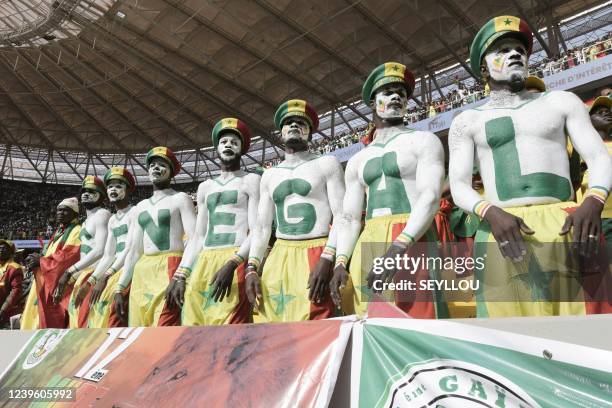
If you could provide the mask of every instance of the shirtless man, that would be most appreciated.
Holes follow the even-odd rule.
[[[130,203],[130,199],[135,187],[135,178],[127,169],[120,167],[112,167],[104,176],[104,182],[106,186],[106,192],[110,202],[116,209],[116,213],[111,216],[107,228],[107,238],[102,259],[98,263],[94,272],[81,287],[74,302],[78,308],[86,297],[90,289],[88,327],[92,328],[115,327],[125,326],[114,312],[112,302],[115,290],[127,253],[126,249],[128,234],[128,228],[135,214],[134,207]]]
[[[329,295],[328,286],[332,271],[337,237],[337,223],[339,219],[344,188],[340,163],[334,156],[318,156],[308,151],[308,143],[318,126],[317,112],[306,101],[293,99],[283,103],[276,112],[274,122],[286,147],[284,160],[280,164],[265,171],[261,181],[257,222],[253,235],[246,275],[247,295],[252,304],[259,303],[257,312],[263,321],[272,322],[300,321],[332,317],[333,304]],[[258,270],[270,237],[273,218],[276,220],[276,242],[265,262],[260,281]]]
[[[185,193],[176,191],[170,188],[171,180],[180,170],[180,164],[172,151],[166,147],[155,147],[148,152],[146,160],[150,179],[153,184],[153,196],[140,202],[135,209],[134,217],[130,225],[130,234],[124,267],[115,291],[115,310],[121,320],[126,321],[128,312],[125,302],[125,291],[131,283],[129,303],[129,327],[176,325],[180,325],[180,312],[178,308],[172,308],[165,305],[165,292],[168,284],[180,263],[184,248],[183,237],[192,238],[196,219],[192,199]]]
[[[524,87],[533,40],[532,34],[525,22],[513,16],[500,16],[492,19],[483,26],[472,43],[470,61],[474,73],[481,75],[491,89],[490,101],[483,106],[463,112],[453,120],[449,134],[451,191],[456,205],[483,218],[476,236],[476,256],[482,256],[482,243],[497,242],[500,251],[488,251],[484,269],[475,269],[475,278],[481,282],[481,290],[477,295],[477,316],[513,316],[600,313],[610,309],[607,300],[600,302],[588,300],[582,288],[600,285],[591,278],[558,272],[565,263],[569,241],[573,241],[583,255],[591,254],[597,246],[601,230],[600,215],[612,181],[612,166],[602,141],[590,123],[588,115],[580,99],[571,92],[529,93]],[[566,133],[589,167],[591,175],[587,197],[579,207],[571,201],[573,196],[566,145]],[[475,150],[485,190],[484,200],[471,186],[471,176]],[[572,298],[561,301],[561,293],[573,293]],[[530,247],[526,242],[539,244]]]
[[[58,284],[55,295],[55,301],[59,302],[69,281],[75,281],[71,294],[68,310],[70,317],[70,328],[82,328],[87,326],[87,318],[89,310],[89,305],[82,307],[75,306],[75,298],[80,288],[93,272],[96,264],[103,254],[107,235],[107,225],[111,214],[108,210],[102,207],[106,194],[103,181],[95,176],[86,176],[81,186],[81,202],[86,211],[86,219],[81,228],[80,235],[80,258],[78,262],[65,271]]]
[[[608,96],[598,96],[593,102],[589,110],[590,119],[593,126],[597,131],[605,144],[609,155],[612,157],[612,99]],[[612,198],[608,197],[606,201],[604,209],[601,216],[603,233],[608,245],[608,251],[612,246]],[[588,173],[586,172],[582,181],[586,191],[588,188]],[[602,92],[606,92],[605,88]]]
[[[370,289],[380,290],[382,283],[393,281],[395,268],[388,268],[379,276],[371,269],[375,258],[403,256],[422,237],[431,242],[435,242],[435,234],[431,228],[433,219],[438,209],[444,175],[444,154],[442,144],[434,133],[412,130],[403,125],[409,97],[414,89],[414,76],[404,65],[394,62],[379,65],[368,77],[363,87],[362,94],[363,101],[372,107],[375,127],[373,142],[350,159],[347,165],[345,178],[346,188],[343,204],[343,217],[338,242],[338,251],[331,289],[334,302],[348,314],[355,313],[362,315],[366,312]],[[396,305],[412,316],[420,318],[430,318],[447,314],[433,303],[433,293],[417,291],[406,296],[395,295]],[[360,236],[361,218],[364,199],[366,203],[366,225]],[[414,271],[416,280],[426,279],[430,276],[426,270]],[[350,258],[350,278],[346,268]]]
[[[251,136],[248,127],[240,120],[233,118],[225,118],[216,123],[212,133],[213,144],[220,158],[221,173],[218,177],[204,181],[199,186],[197,196],[198,210],[195,235],[188,243],[180,266],[174,276],[174,291],[169,294],[172,302],[182,307],[182,324],[187,326],[202,325],[215,325],[233,323],[247,323],[251,321],[251,308],[245,293],[245,260],[248,256],[251,238],[249,232],[254,230],[259,198],[259,185],[261,177],[256,174],[243,172],[240,168],[241,156],[249,150]]]

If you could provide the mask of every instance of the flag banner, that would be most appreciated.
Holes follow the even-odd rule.
[[[353,322],[344,320],[328,320],[282,324],[236,325],[231,326],[86,329],[50,329],[37,331],[0,379],[0,407],[8,406],[141,407],[147,406],[186,407],[249,407],[262,406],[289,407],[302,406],[325,407],[329,403]]]
[[[472,326],[455,322],[376,318],[354,325],[352,354],[351,407],[415,407],[460,408],[484,407],[499,408],[519,408],[612,407],[612,352],[573,344]]]

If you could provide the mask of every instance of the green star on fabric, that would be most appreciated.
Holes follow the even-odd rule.
[[[97,304],[97,313],[101,315],[104,314],[104,310],[105,308],[109,303],[109,301],[105,300],[101,301],[98,301]]]
[[[508,19],[504,20],[505,25],[510,25],[512,21],[511,20],[507,18]]]
[[[395,71],[398,71],[399,67],[397,65],[393,65],[392,69]]]
[[[149,309],[152,303],[154,296],[153,294],[149,293],[145,293],[144,296],[147,300],[146,308]]]
[[[276,303],[276,307],[274,311],[275,314],[278,315],[283,313],[287,304],[291,301],[295,299],[296,296],[292,295],[285,294],[284,291],[282,281],[281,283],[280,290],[279,294],[273,295],[269,295],[270,299]]]
[[[209,289],[210,290],[203,291],[199,291],[199,293],[205,300],[202,304],[202,309],[205,310],[217,304],[211,297],[211,292],[213,292]]]
[[[371,298],[373,293],[372,289],[367,286],[367,284],[359,286],[359,289],[361,293],[362,297],[362,302],[369,302]]]

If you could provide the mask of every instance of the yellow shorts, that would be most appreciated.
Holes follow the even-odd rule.
[[[263,310],[259,310],[258,321],[267,322],[290,322],[321,319],[333,317],[334,307],[329,292],[320,304],[311,303],[308,298],[309,289],[307,287],[310,274],[319,260],[327,241],[327,237],[314,239],[293,241],[289,240],[277,239],[271,251],[264,264],[261,281],[263,300]]]
[[[244,263],[236,268],[229,297],[224,298],[222,302],[216,302],[210,297],[212,290],[210,283],[218,270],[227,263],[231,256],[238,250],[238,246],[218,249],[209,249],[201,251],[196,262],[191,274],[188,279],[185,294],[185,299],[182,311],[181,320],[183,326],[218,325],[236,323],[250,323],[250,305],[246,297],[245,286],[245,267]]]
[[[135,265],[130,292],[128,321],[130,327],[142,327],[164,325],[161,318],[165,308],[165,292],[170,280],[179,264],[182,256],[182,252],[165,252],[153,255],[143,255]]]
[[[115,290],[122,272],[123,270],[121,269],[113,274],[107,281],[106,286],[99,299],[89,311],[88,320],[88,328],[105,328],[109,327],[109,320],[112,310],[112,303],[114,298]]]
[[[477,313],[478,317],[546,316],[555,315],[580,315],[612,312],[612,306],[607,300],[611,296],[601,292],[610,288],[610,270],[601,270],[595,273],[587,272],[578,266],[571,251],[572,233],[563,236],[559,235],[566,218],[578,206],[573,201],[560,203],[522,207],[504,208],[505,211],[523,219],[526,225],[535,231],[535,235],[523,235],[528,252],[523,261],[515,263],[503,257],[491,232],[488,222],[482,222],[475,237],[475,257],[486,256],[484,269],[475,269],[475,279],[480,283],[480,289],[476,291]],[[606,254],[600,251],[601,257]],[[593,287],[598,293],[593,292]]]
[[[347,314],[357,314],[363,316],[366,312],[372,293],[371,289],[367,287],[366,278],[373,265],[374,259],[383,255],[397,236],[402,232],[410,214],[397,214],[372,218],[366,221],[365,227],[359,237],[351,258],[349,268],[350,280],[342,294],[342,309]],[[414,294],[421,300],[410,302],[401,301],[394,293],[383,293],[383,298],[395,299],[396,305],[405,312],[416,318],[426,318],[447,317],[448,313],[444,304],[438,302],[434,293],[423,292]],[[436,245],[436,235],[431,228],[420,241]],[[419,271],[417,279],[426,279],[430,275],[435,275],[436,271]]]
[[[69,328],[81,328],[86,327],[87,318],[89,311],[89,306],[88,304],[89,296],[86,297],[80,307],[75,307],[75,299],[80,289],[94,271],[94,268],[87,268],[82,270],[77,279],[71,293],[68,309],[69,317]]]

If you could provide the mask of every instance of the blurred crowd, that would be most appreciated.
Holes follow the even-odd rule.
[[[73,185],[46,184],[22,182],[18,181],[0,180],[0,237],[12,240],[29,240],[38,239],[45,240],[50,238],[56,227],[55,221],[56,207],[62,199],[72,196],[78,197],[80,192],[79,186]],[[195,202],[197,184],[193,183],[183,183],[173,185],[174,190],[187,192]],[[138,187],[132,198],[133,205],[151,195],[151,186]]]
[[[587,63],[606,56],[612,53],[612,32],[598,40],[587,42],[580,47],[576,47],[551,58],[545,58],[537,63],[531,65],[529,69],[530,75],[536,76],[542,78],[554,74],[581,64]],[[418,106],[409,110],[407,114],[407,119],[408,123],[414,123],[429,117],[433,117],[440,113],[460,107],[484,98],[488,96],[489,92],[487,88],[479,83],[475,83],[472,87],[460,82],[456,78],[455,83],[456,87],[447,94],[423,106]]]

